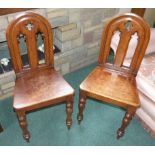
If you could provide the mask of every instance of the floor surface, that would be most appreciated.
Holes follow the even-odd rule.
[[[43,109],[28,113],[27,115],[29,131],[31,132],[31,138],[28,144],[23,138],[21,132],[15,113],[12,108],[12,97],[10,97],[0,101],[0,121],[4,128],[4,132],[0,134],[0,145],[24,145],[28,146],[33,145],[42,145],[65,146],[73,146],[77,145],[80,146],[93,145],[97,146],[110,145],[118,145],[116,146],[125,145],[155,145],[155,139],[148,134],[142,127],[140,123],[134,118],[131,122],[127,129],[124,137],[119,140],[116,139],[116,130],[120,127],[122,119],[125,113],[124,110],[110,104],[105,103],[90,99],[88,99],[84,113],[84,119],[79,126],[76,118],[78,109],[78,105],[79,85],[96,65],[96,63],[86,67],[73,72],[66,75],[64,77],[72,86],[76,91],[74,103],[73,124],[70,130],[67,129],[65,122],[66,119],[65,104],[61,104],[53,107],[48,107]]]

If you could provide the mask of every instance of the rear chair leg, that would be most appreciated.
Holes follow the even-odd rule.
[[[80,124],[83,119],[83,111],[85,107],[86,101],[86,96],[84,92],[80,90],[79,100],[79,104],[78,105],[79,111],[77,116],[78,124]]]
[[[121,138],[121,136],[122,138],[125,132],[126,127],[127,127],[134,116],[136,111],[136,109],[132,109],[132,110],[129,109],[126,113],[122,121],[122,124],[120,128],[118,129],[117,134],[117,139]]]
[[[23,134],[23,138],[28,142],[29,142],[30,136],[30,134],[27,127],[27,123],[26,116],[25,112],[17,112],[17,116],[19,121],[19,124],[22,130]]]
[[[66,119],[66,124],[69,130],[72,124],[72,120],[73,106],[73,95],[71,96],[67,98],[66,107],[67,118]]]

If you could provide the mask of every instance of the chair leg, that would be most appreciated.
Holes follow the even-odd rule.
[[[85,107],[86,99],[86,97],[85,92],[84,92],[80,90],[79,100],[79,104],[78,105],[79,111],[77,116],[78,124],[80,124],[83,119],[83,111]]]
[[[117,134],[117,139],[118,139],[124,136],[125,131],[126,127],[127,127],[134,116],[136,111],[136,109],[128,109],[128,110],[125,115],[122,121],[122,124],[120,128],[118,129]]]
[[[0,132],[3,132],[3,129],[1,123],[0,126]]]
[[[30,136],[30,134],[27,128],[27,123],[26,116],[25,112],[17,112],[18,120],[19,120],[19,124],[22,130],[23,134],[23,138],[28,142],[29,142]]]
[[[73,96],[71,96],[67,98],[66,107],[67,118],[66,119],[66,124],[69,130],[72,124],[72,120],[73,106]]]

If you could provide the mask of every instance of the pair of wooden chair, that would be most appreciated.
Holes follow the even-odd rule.
[[[26,112],[64,101],[66,101],[66,110],[67,116],[66,123],[69,129],[72,124],[72,119],[74,90],[54,68],[53,39],[51,28],[51,26],[46,19],[41,16],[31,12],[27,12],[18,17],[9,24],[6,35],[14,69],[17,77],[15,83],[13,106],[17,114],[20,126],[23,132],[23,136],[28,142],[30,138],[30,134],[27,127]],[[150,30],[148,25],[142,18],[132,14],[126,14],[112,19],[107,25],[104,30],[101,43],[101,50],[97,67],[89,75],[80,86],[79,110],[78,117],[79,124],[83,117],[83,111],[85,106],[86,98],[90,97],[105,101],[128,109],[123,120],[122,125],[118,131],[118,138],[122,136],[126,127],[134,115],[136,110],[140,105],[138,94],[136,87],[136,82],[135,78],[146,49],[149,40]],[[125,67],[123,63],[130,39],[134,33],[137,33],[139,38],[136,50],[131,63],[129,67]],[[117,29],[121,32],[120,40],[115,58],[113,64],[107,62],[110,49],[110,44],[112,36]],[[44,42],[45,58],[45,64],[39,64],[37,51],[36,34],[41,33]],[[20,36],[24,36],[27,47],[29,62],[29,66],[24,68],[20,53],[19,40]]]

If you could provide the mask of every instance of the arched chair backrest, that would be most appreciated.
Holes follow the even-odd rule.
[[[100,53],[98,61],[99,65],[102,65],[108,68],[113,69],[120,71],[124,71],[135,76],[136,76],[142,60],[144,56],[150,37],[150,28],[148,24],[142,18],[137,15],[130,13],[129,13],[116,17],[109,22],[106,26],[102,34],[101,46]],[[137,34],[138,38],[137,45],[129,67],[123,65],[124,60],[126,55],[129,43],[132,37],[135,33]],[[113,64],[111,64],[107,62],[109,54],[111,41],[112,37],[116,31],[120,31],[120,38],[116,52],[116,53]]]
[[[37,69],[39,69],[45,67],[54,67],[53,45],[53,37],[51,25],[49,23],[45,18],[40,15],[36,14],[32,12],[27,12],[23,14],[22,14],[12,21],[9,25],[7,29],[6,36],[12,62],[15,73],[18,75],[25,72],[30,71]],[[28,57],[29,61],[29,66],[28,68],[24,68],[23,63],[21,58],[19,40],[20,36],[24,36],[27,48]],[[39,64],[38,52],[36,34],[40,33],[43,39],[44,45],[45,63],[43,64]]]

